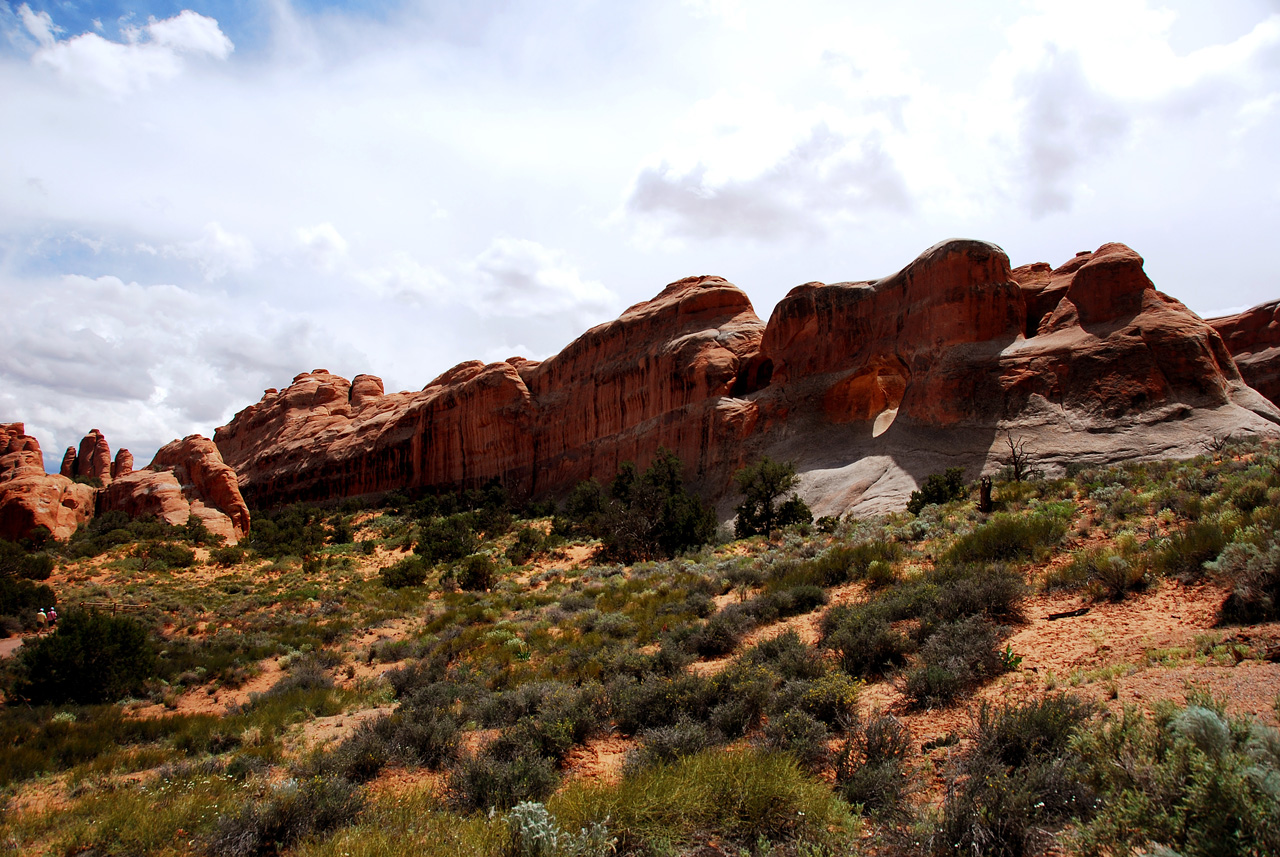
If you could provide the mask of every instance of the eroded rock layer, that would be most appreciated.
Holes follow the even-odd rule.
[[[1218,331],[1232,355],[1244,380],[1273,403],[1280,404],[1280,301],[1271,301],[1235,315],[1211,319],[1207,322]]]
[[[0,538],[14,540],[27,537],[38,527],[46,527],[55,538],[65,539],[94,515],[96,490],[91,485],[78,483],[63,475],[50,475],[45,472],[42,452],[36,439],[25,434],[25,424],[19,423],[0,424]]]
[[[764,328],[742,291],[718,277],[696,277],[673,283],[654,299],[631,307],[618,319],[590,330],[553,358],[541,363],[515,358],[488,365],[475,361],[456,366],[415,393],[383,394],[381,380],[364,374],[351,383],[322,369],[299,375],[284,391],[268,390],[260,402],[242,411],[214,436],[225,461],[241,474],[241,487],[252,501],[263,504],[299,499],[319,499],[418,486],[479,485],[497,477],[519,494],[548,494],[594,474],[611,474],[621,460],[645,461],[662,445],[678,453],[693,472],[713,468],[736,456],[736,443],[751,432],[755,407],[730,395],[745,358],[757,352]]]
[[[972,475],[998,467],[1001,447],[1016,432],[1045,466],[1195,452],[1209,434],[1275,433],[1280,411],[1246,385],[1218,331],[1152,285],[1139,254],[1119,243],[1082,253],[1056,269],[1042,262],[1013,270],[1001,248],[983,241],[951,240],[931,248],[900,272],[877,281],[797,286],[775,309],[766,327],[741,291],[718,276],[688,278],[583,335],[550,360],[461,363],[417,392],[385,393],[380,379],[362,374],[351,382],[322,370],[301,374],[284,390],[271,390],[215,433],[215,442],[250,500],[262,505],[301,499],[326,499],[402,488],[474,486],[497,478],[518,495],[556,495],[587,476],[608,477],[623,459],[644,466],[661,446],[680,454],[691,477],[725,509],[733,470],[763,452],[796,461],[804,492],[819,513],[893,508],[930,472],[960,464]]]
[[[63,459],[60,475],[45,474],[42,451],[35,438],[25,435],[24,423],[0,424],[0,539],[28,538],[37,527],[46,527],[56,539],[66,539],[96,514],[116,510],[135,516],[154,515],[176,525],[184,525],[193,514],[211,531],[233,543],[249,531],[249,513],[239,489],[236,473],[224,463],[211,440],[197,435],[169,443],[159,451],[147,470],[132,471],[133,456],[121,448],[112,464],[108,442],[96,428],[85,437],[78,451],[70,447]],[[67,473],[83,477],[84,481],[74,481]]]

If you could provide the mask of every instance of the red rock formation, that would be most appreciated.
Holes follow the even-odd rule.
[[[111,457],[108,443],[102,433],[96,428],[90,431],[81,441],[75,464],[75,477],[96,478],[106,482],[111,480]]]
[[[1157,292],[1144,273],[1142,258],[1124,245],[1108,244],[1054,269],[1042,263],[1012,270],[1001,248],[984,242],[956,240],[934,246],[897,274],[876,281],[798,286],[776,307],[765,329],[741,291],[716,276],[685,279],[584,335],[547,361],[467,362],[448,370],[417,393],[386,394],[372,375],[349,382],[322,370],[299,375],[285,391],[271,391],[216,432],[215,442],[257,503],[337,497],[407,487],[477,485],[496,477],[517,493],[556,494],[589,475],[609,476],[623,459],[644,465],[661,445],[674,450],[705,489],[723,496],[735,468],[762,452],[796,461],[819,511],[836,512],[876,499],[897,504],[929,472],[956,463],[993,467],[1001,432],[1016,430],[1036,439],[1044,458],[1100,460],[1191,451],[1206,434],[1225,430],[1274,433],[1280,413],[1245,386],[1219,335],[1176,301]]]
[[[1208,323],[1219,332],[1246,382],[1274,403],[1280,404],[1280,301],[1272,301],[1232,316],[1209,319]]]
[[[113,479],[127,475],[133,471],[133,455],[126,449],[122,448],[117,451],[115,459],[111,467],[111,476]]]
[[[45,474],[42,452],[36,439],[26,435],[23,423],[0,424],[0,538],[14,540],[27,537],[37,527],[46,527],[56,538],[65,539],[92,516],[94,509],[94,489],[88,485],[74,483],[64,476]]]
[[[122,474],[103,490],[99,498],[99,511],[120,510],[133,516],[154,515],[176,525],[184,525],[192,514],[200,519],[210,531],[234,543],[248,532],[250,524],[249,512],[240,492],[235,472],[225,464],[213,442],[199,435],[193,435],[170,443],[160,449],[147,469]]]
[[[66,450],[60,468],[60,475],[72,479],[75,475],[75,468],[77,457],[77,451],[75,447],[69,446]]]
[[[736,440],[748,434],[755,418],[752,404],[728,398],[744,358],[756,352],[763,327],[743,293],[719,277],[697,277],[673,283],[652,300],[631,307],[618,319],[590,330],[555,357],[540,363],[517,358],[489,365],[474,360],[448,370],[417,393],[382,394],[379,379],[360,375],[354,385],[322,371],[302,374],[283,392],[270,392],[214,435],[225,460],[242,474],[242,486],[255,503],[268,503],[434,485],[478,485],[497,477],[517,492],[543,493],[557,490],[596,473],[611,473],[621,460],[647,461],[661,444],[679,453],[693,474],[737,456]]]

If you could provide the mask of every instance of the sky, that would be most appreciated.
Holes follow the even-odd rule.
[[[459,361],[550,357],[580,334],[685,276],[716,273],[744,288],[762,319],[795,284],[876,278],[898,270],[937,241],[959,236],[997,242],[1016,264],[1065,261],[1077,252],[1120,240],[1142,253],[1155,284],[1207,318],[1280,297],[1274,264],[1280,193],[1280,0],[917,2],[701,0],[429,0],[425,2],[246,0],[103,2],[0,2],[0,422],[22,421],[42,445],[49,470],[92,427],[144,464],[169,439],[213,430],[299,372],[380,375],[389,391],[419,389]]]

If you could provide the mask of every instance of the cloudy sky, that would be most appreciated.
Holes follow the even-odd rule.
[[[996,241],[1015,263],[1061,261],[1115,239],[1140,251],[1156,284],[1206,316],[1280,297],[1275,261],[1280,192],[1280,0],[919,2],[696,0],[426,0],[422,2],[226,0],[87,1],[0,2],[0,421],[24,421],[55,469],[62,450],[95,426],[145,464],[160,444],[195,431],[208,435],[240,409],[310,368],[382,375],[389,390],[416,389],[463,359],[541,358],[683,275],[721,274],[746,290],[761,317],[796,283],[881,277],[947,236]]]

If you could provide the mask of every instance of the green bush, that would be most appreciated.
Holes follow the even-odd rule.
[[[624,768],[624,775],[632,776],[644,769],[660,764],[668,763],[724,744],[723,736],[703,723],[683,717],[672,724],[645,729],[639,734],[640,746],[628,753]]]
[[[315,777],[300,782],[291,780],[272,786],[265,801],[250,800],[235,814],[218,818],[217,827],[208,844],[208,851],[216,857],[255,857],[259,855],[274,855],[306,838],[317,837],[351,823],[364,807],[364,796],[357,786],[343,779]]]
[[[1068,529],[1070,518],[1061,515],[1037,512],[1024,515],[998,514],[966,535],[961,535],[943,555],[942,562],[952,564],[982,562],[1023,560],[1033,558],[1041,551],[1057,544]]]
[[[1191,523],[1183,530],[1171,536],[1156,549],[1151,559],[1152,569],[1163,575],[1180,577],[1184,579],[1197,579],[1203,575],[1205,564],[1217,558],[1230,539],[1222,524],[1213,520],[1199,520]]]
[[[1181,711],[1159,710],[1150,718],[1130,709],[1078,738],[1073,748],[1088,765],[1083,779],[1097,793],[1097,814],[1079,833],[1080,848],[1086,853],[1122,853],[1154,843],[1187,857],[1232,857],[1280,853],[1280,732],[1255,723],[1228,720],[1221,711],[1193,703]]]
[[[160,570],[189,568],[196,564],[196,556],[194,550],[179,544],[167,542],[145,542],[135,546],[132,554],[139,560],[139,567],[143,570]]]
[[[882,675],[904,664],[913,647],[911,641],[900,632],[892,628],[886,611],[880,604],[872,603],[861,605],[841,605],[829,611],[823,620],[823,634],[822,645],[836,652],[842,670],[856,678],[870,678]]]
[[[53,557],[45,553],[31,553],[14,543],[0,539],[0,579],[47,580],[53,571],[55,564]]]
[[[456,561],[475,553],[480,545],[480,541],[474,530],[475,521],[471,513],[457,513],[446,517],[431,519],[421,526],[419,539],[414,547],[415,553],[426,557],[430,563]]]
[[[14,697],[36,704],[90,703],[111,702],[142,693],[145,683],[157,673],[158,663],[154,645],[149,631],[134,619],[76,610],[61,617],[54,632],[23,646],[18,652],[17,675],[13,687]]]
[[[683,853],[710,839],[722,840],[737,849],[759,848],[768,843],[783,843],[815,853],[846,853],[852,824],[847,809],[826,785],[808,775],[790,756],[762,751],[730,751],[712,750],[642,770],[618,783],[574,780],[547,803],[562,826],[572,830],[607,817],[620,854]]]
[[[999,648],[1000,628],[982,616],[973,616],[951,623],[940,625],[920,649],[916,664],[906,672],[903,691],[912,707],[919,708],[946,705],[962,694],[971,690],[1005,670],[1005,663]]]
[[[464,559],[454,570],[455,579],[458,586],[462,589],[468,591],[485,591],[492,587],[496,578],[496,565],[488,555],[482,554],[475,554]]]
[[[456,764],[449,776],[449,791],[454,804],[464,810],[506,810],[523,801],[542,801],[550,795],[559,783],[559,776],[552,760],[528,748],[513,748],[508,745],[491,746],[477,754],[466,757]]]
[[[975,740],[960,758],[957,774],[947,789],[940,819],[927,840],[929,853],[939,855],[965,854],[1020,855],[1035,853],[1053,841],[1055,829],[1071,819],[1087,817],[1093,808],[1093,793],[1083,781],[1083,765],[1079,754],[1071,750],[1071,743],[1087,721],[1091,708],[1077,699],[1065,694],[998,708],[985,704],[979,708]],[[1099,758],[1099,763],[1116,767],[1116,757]]]
[[[382,568],[379,572],[379,577],[384,586],[393,589],[397,589],[414,586],[420,586],[425,582],[427,575],[427,567],[425,562],[421,557],[411,556],[402,559],[390,566]]]
[[[777,717],[770,718],[762,731],[762,743],[766,748],[790,754],[803,767],[810,770],[817,770],[823,766],[829,755],[827,744],[830,734],[826,725],[808,713],[798,710],[790,710]]]
[[[791,525],[812,523],[813,517],[806,503],[795,494],[782,499],[800,483],[793,464],[788,462],[776,462],[767,456],[735,473],[735,482],[744,499],[736,509],[735,534],[740,538],[763,534]]]
[[[220,567],[231,567],[243,562],[246,556],[246,552],[244,548],[239,546],[224,546],[210,549],[210,560]]]
[[[1269,542],[1262,547],[1246,544],[1232,544],[1223,551],[1216,561],[1210,562],[1205,566],[1217,577],[1230,585],[1231,591],[1220,609],[1221,622],[1246,624],[1280,620],[1280,544]]]
[[[920,488],[911,494],[906,508],[911,515],[918,515],[926,505],[940,505],[956,500],[964,499],[968,494],[964,483],[963,468],[957,467],[948,469],[940,474],[931,474]]]
[[[904,816],[910,782],[905,767],[912,745],[910,732],[902,722],[892,715],[875,712],[865,721],[858,721],[837,749],[833,765],[838,793],[848,802],[884,817],[899,818]]]
[[[542,531],[536,527],[524,526],[517,531],[515,542],[506,550],[506,557],[510,563],[517,566],[526,564],[534,557],[543,551],[546,537]]]

